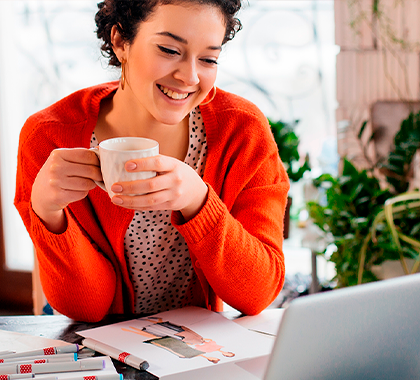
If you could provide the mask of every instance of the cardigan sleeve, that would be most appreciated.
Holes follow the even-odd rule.
[[[106,258],[99,248],[87,234],[69,209],[65,209],[68,225],[66,231],[60,235],[49,232],[33,210],[30,202],[32,186],[36,176],[52,150],[57,147],[40,131],[30,118],[22,130],[20,138],[16,182],[15,204],[34,244],[39,263],[41,281],[46,298],[53,308],[73,319],[87,321],[97,321],[103,318],[110,310],[116,290],[116,273],[110,260]]]
[[[32,238],[39,263],[41,283],[47,300],[53,308],[71,318],[83,321],[99,321],[110,311],[116,289],[116,273],[110,261],[105,258],[96,245],[89,238],[68,210],[65,210],[68,222],[67,230],[63,233],[58,235],[49,232],[30,207],[29,212],[31,220],[30,228]]]
[[[179,213],[173,213],[173,224],[177,227],[188,243],[193,264],[204,289],[207,282],[218,297],[236,309],[246,314],[251,315],[259,313],[275,299],[284,284],[285,269],[282,249],[283,237],[283,222],[289,187],[289,181],[283,165],[279,159],[277,148],[270,135],[266,133],[264,138],[245,136],[246,144],[241,144],[231,153],[222,146],[224,166],[219,164],[213,178],[223,178],[221,189],[217,191],[217,180],[208,182],[209,192],[207,202],[197,216],[185,223]],[[230,138],[230,146],[235,145]],[[207,297],[211,299],[211,289]],[[220,305],[217,301],[212,304]]]

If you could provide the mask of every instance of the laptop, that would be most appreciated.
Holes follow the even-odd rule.
[[[420,379],[420,274],[406,276],[320,293],[295,299],[284,312],[265,374],[263,380],[326,380],[415,379]]]

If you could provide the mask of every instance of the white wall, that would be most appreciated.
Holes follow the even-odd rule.
[[[338,134],[338,150],[341,156],[354,157],[360,157],[360,147],[357,141],[356,135],[363,121],[371,118],[371,107],[377,101],[419,100],[420,96],[420,25],[418,21],[420,16],[420,1],[416,0],[397,1],[393,0],[383,0],[379,1],[381,15],[379,21],[372,13],[372,0],[336,0],[335,5],[336,42],[340,47],[340,52],[337,57],[337,95],[338,105],[336,115],[338,125],[343,127]],[[405,44],[396,44],[391,42],[392,37],[401,40]],[[357,164],[364,166],[365,162],[356,159]]]

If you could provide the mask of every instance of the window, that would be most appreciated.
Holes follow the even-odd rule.
[[[336,56],[339,50],[334,41],[334,0],[269,1],[251,1],[241,9],[240,19],[244,27],[226,47],[221,56],[217,82],[219,87],[242,96],[252,101],[271,119],[289,122],[297,120],[296,132],[300,138],[300,148],[302,155],[309,153],[312,167],[312,177],[324,172],[334,173],[337,169],[338,160],[336,142],[335,108],[336,109],[335,71]],[[292,213],[296,214],[305,205],[302,186],[305,180],[290,184],[293,195]]]
[[[34,263],[33,247],[27,232],[13,203],[15,187],[16,161],[19,132],[28,116],[53,103],[63,97],[80,88],[118,78],[118,72],[107,68],[105,62],[101,57],[97,39],[94,33],[94,15],[96,11],[96,1],[89,0],[77,1],[34,1],[6,0],[1,3],[0,22],[0,46],[2,53],[0,57],[0,123],[1,203],[4,239],[0,240],[3,251],[1,255],[0,304],[12,303],[27,304],[31,302],[31,273]]]

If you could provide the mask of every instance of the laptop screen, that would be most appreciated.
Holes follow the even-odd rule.
[[[407,276],[301,297],[293,301],[285,311],[280,326],[264,380],[309,380],[392,379],[420,379],[420,274]]]

